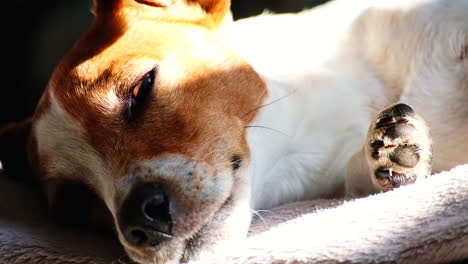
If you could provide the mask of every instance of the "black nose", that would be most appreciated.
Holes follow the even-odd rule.
[[[144,183],[134,187],[128,195],[121,208],[119,214],[119,222],[120,228],[126,240],[134,245],[138,247],[154,247],[173,236],[171,235],[172,223],[169,208],[169,200],[161,185],[150,183]]]

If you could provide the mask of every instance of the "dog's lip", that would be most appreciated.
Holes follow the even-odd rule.
[[[225,200],[219,208],[206,223],[201,226],[197,231],[193,233],[193,235],[188,238],[185,239],[184,242],[185,245],[183,251],[179,260],[179,263],[184,263],[188,261],[188,257],[190,256],[190,252],[192,252],[197,249],[199,249],[202,245],[202,244],[194,242],[195,241],[201,236],[201,232],[206,229],[211,222],[211,220],[215,217],[221,212],[229,205],[233,202],[232,195],[233,197],[232,191],[230,194]]]
[[[155,228],[154,228],[150,226],[144,226],[143,228],[152,232],[153,232],[157,233],[165,238],[169,239],[174,237],[174,235],[170,233],[160,231]],[[135,228],[138,230],[141,228]]]
[[[151,230],[158,233],[167,238],[173,238],[174,236],[173,234],[165,232],[160,231],[154,228],[148,226],[147,228],[150,230]]]

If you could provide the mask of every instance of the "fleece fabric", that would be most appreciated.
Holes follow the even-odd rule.
[[[191,263],[216,264],[285,264],[320,263],[445,263],[468,260],[468,165],[463,165],[446,172],[439,173],[417,184],[402,187],[393,191],[355,199],[303,201],[284,205],[270,210],[257,212],[250,229],[249,236],[243,244],[229,254]],[[0,264],[123,264],[130,263],[119,243],[113,237],[104,237],[90,231],[78,230],[57,225],[53,220],[42,197],[35,188],[14,181],[0,174]]]

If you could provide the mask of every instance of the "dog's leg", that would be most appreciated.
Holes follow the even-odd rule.
[[[347,184],[347,192],[351,194],[360,194],[391,190],[405,184],[409,184],[421,179],[426,178],[431,172],[431,140],[429,134],[429,130],[425,122],[420,116],[415,113],[411,107],[405,104],[396,104],[388,107],[381,111],[370,125],[365,143],[362,150],[353,156],[348,166]]]

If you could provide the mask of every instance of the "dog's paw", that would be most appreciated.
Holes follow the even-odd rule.
[[[365,149],[373,184],[381,191],[388,191],[403,185],[412,183],[419,179],[427,177],[431,172],[431,140],[429,136],[429,130],[424,120],[418,115],[414,111],[411,107],[405,104],[396,104],[388,107],[380,112],[369,128]]]

